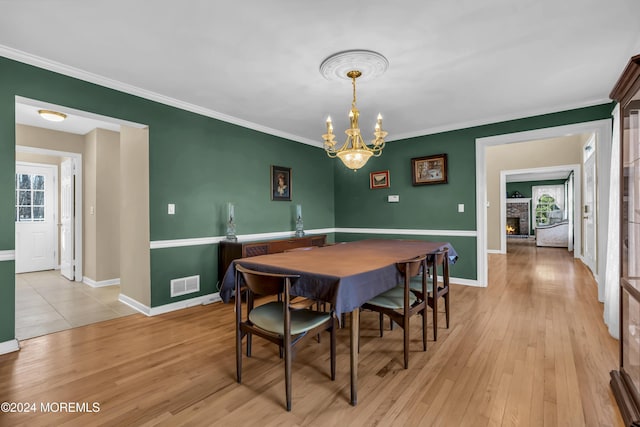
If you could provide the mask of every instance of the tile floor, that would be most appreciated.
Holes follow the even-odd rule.
[[[40,272],[16,274],[16,339],[22,340],[76,327],[137,313],[137,311],[118,301],[120,287],[116,285],[97,288],[93,288],[83,283],[70,281],[60,275],[59,271],[52,270]]]

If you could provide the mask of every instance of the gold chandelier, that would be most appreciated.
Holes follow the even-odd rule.
[[[324,148],[328,156],[332,158],[338,157],[343,162],[346,167],[355,171],[359,169],[365,165],[370,157],[380,157],[385,144],[384,138],[388,133],[382,129],[382,115],[378,115],[374,131],[375,137],[370,145],[365,144],[358,125],[359,113],[356,104],[356,79],[362,75],[362,72],[358,70],[350,70],[345,74],[352,80],[353,92],[353,99],[351,109],[349,114],[350,124],[350,128],[344,131],[348,138],[340,149],[336,148],[336,143],[331,120],[329,116],[326,123],[327,133],[323,135],[324,143]]]

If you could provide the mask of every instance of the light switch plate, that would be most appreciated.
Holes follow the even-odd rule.
[[[175,204],[168,204],[168,214],[170,215],[174,215],[175,213]]]
[[[458,212],[460,213],[464,212],[464,208],[465,208],[464,204],[458,204]]]

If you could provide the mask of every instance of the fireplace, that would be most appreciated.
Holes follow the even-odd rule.
[[[507,237],[514,237],[527,238],[530,234],[530,198],[508,198],[506,201],[506,233]]]
[[[506,229],[507,235],[520,235],[520,218],[518,217],[508,217],[507,220],[506,225]]]

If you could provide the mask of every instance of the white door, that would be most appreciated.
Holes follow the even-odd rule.
[[[16,163],[15,210],[16,233],[15,238],[15,267],[16,273],[20,273],[54,269],[56,265],[56,246],[57,242],[56,227],[56,187],[55,178],[57,174],[57,166],[20,163]]]
[[[584,154],[584,193],[582,213],[583,215],[583,260],[595,276],[597,273],[597,251],[596,228],[597,221],[596,214],[597,199],[596,190],[596,158],[595,141],[593,138],[585,145]]]
[[[568,250],[573,252],[574,248],[574,183],[574,174],[572,171],[565,183],[565,191],[566,209],[568,225]]]
[[[60,256],[61,274],[70,280],[74,280],[75,276],[75,270],[74,225],[75,218],[74,211],[75,202],[74,197],[75,178],[74,171],[74,159],[65,159],[61,164],[61,179],[60,216],[61,220],[60,237]]]

